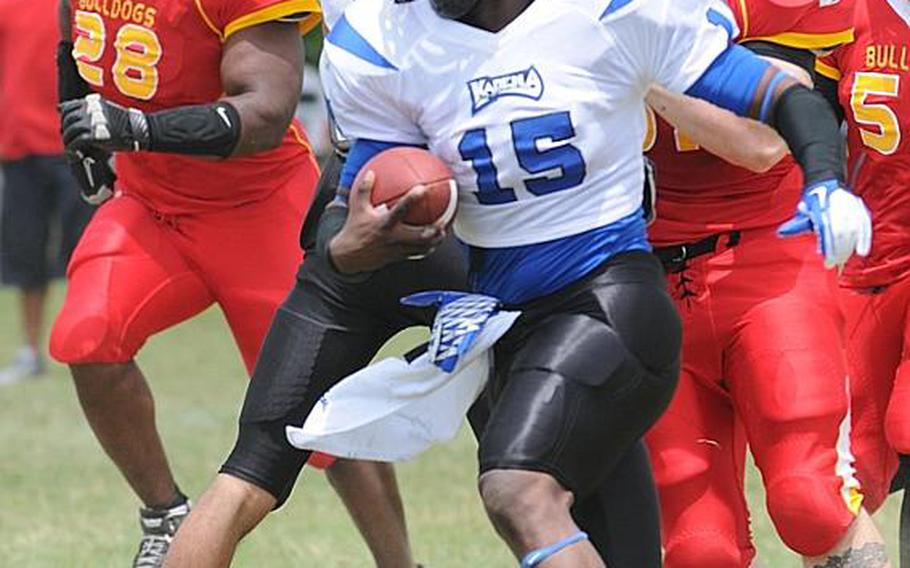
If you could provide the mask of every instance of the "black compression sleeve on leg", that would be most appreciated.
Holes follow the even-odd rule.
[[[69,41],[59,41],[57,48],[56,56],[58,83],[58,101],[63,102],[84,97],[92,92],[89,86],[79,74],[76,63],[72,55],[73,43]]]
[[[224,100],[210,104],[188,106],[147,114],[149,135],[148,151],[226,157],[230,156],[239,141],[241,130],[241,117],[234,106]]]
[[[638,441],[617,464],[610,476],[596,492],[575,503],[572,508],[572,516],[580,528],[589,534],[590,540],[608,566],[644,568],[659,568],[661,564],[661,547],[659,505],[648,454],[643,441]]]
[[[779,97],[775,105],[772,124],[788,144],[791,152],[804,171],[804,185],[833,178],[843,182],[845,177],[844,166],[845,153],[837,122],[830,106],[821,95],[801,85],[793,85],[785,90]]]

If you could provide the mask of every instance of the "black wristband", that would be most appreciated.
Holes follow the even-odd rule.
[[[241,117],[234,106],[224,100],[212,104],[187,106],[147,114],[149,133],[148,151],[227,157],[231,155],[239,140],[241,129]]]
[[[802,168],[805,186],[822,180],[835,179],[843,183],[845,178],[845,150],[837,121],[828,103],[820,94],[801,85],[795,84],[784,91],[778,98],[775,105],[772,124],[787,143],[793,156]]]
[[[83,98],[92,92],[90,87],[80,75],[75,61],[72,55],[73,43],[69,41],[60,41],[57,46],[56,56],[58,85],[58,102],[63,102],[75,99]]]

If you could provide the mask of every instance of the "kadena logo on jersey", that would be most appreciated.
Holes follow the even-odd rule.
[[[493,103],[501,98],[510,96],[523,97],[538,100],[542,97],[544,86],[543,79],[535,67],[531,65],[528,69],[502,75],[480,77],[470,80],[467,84],[471,95],[474,114]]]

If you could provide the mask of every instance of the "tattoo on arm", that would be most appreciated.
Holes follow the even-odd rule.
[[[880,543],[868,543],[857,549],[852,548],[847,550],[841,554],[828,557],[827,561],[823,564],[815,564],[812,568],[882,568],[886,566],[888,561],[884,545]]]

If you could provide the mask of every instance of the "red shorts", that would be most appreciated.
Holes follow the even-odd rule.
[[[885,287],[870,289],[840,289],[840,299],[846,322],[846,341],[848,368],[850,373],[853,417],[853,433],[858,475],[867,496],[867,510],[876,511],[888,496],[891,481],[898,468],[897,454],[910,455],[910,313],[910,277]]]
[[[737,246],[690,260],[683,271],[668,275],[668,284],[684,323],[681,383],[668,411],[647,436],[662,506],[666,567],[696,566],[700,568],[749,566],[755,553],[750,538],[748,513],[743,494],[745,443],[749,443],[767,490],[769,512],[783,541],[800,554],[812,556],[826,552],[841,539],[857,513],[862,499],[851,466],[846,372],[842,354],[841,321],[836,299],[834,274],[824,270],[812,236],[780,240],[773,230],[744,231]]]
[[[237,207],[190,215],[163,216],[138,197],[119,194],[98,209],[76,249],[68,269],[69,283],[65,302],[51,333],[50,352],[57,361],[70,364],[125,362],[131,360],[150,336],[196,315],[215,302],[222,308],[249,373],[252,369],[275,310],[291,288],[302,254],[297,239],[302,220],[311,202],[319,170],[308,162],[293,180],[262,201]]]

